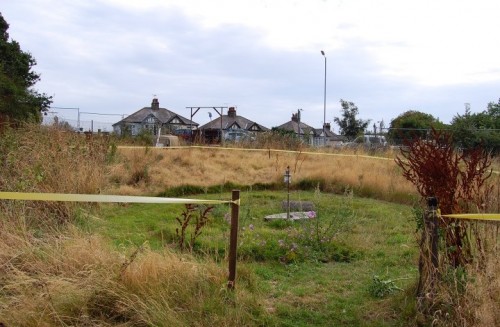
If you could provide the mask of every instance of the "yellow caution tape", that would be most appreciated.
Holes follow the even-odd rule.
[[[390,158],[374,156],[354,154],[329,153],[321,152],[317,152],[301,151],[293,150],[271,149],[249,148],[235,148],[216,146],[172,146],[170,147],[154,147],[154,149],[184,149],[195,148],[199,149],[222,150],[242,151],[257,152],[275,152],[297,154],[317,155],[328,156],[348,157],[363,158],[371,159],[386,160],[393,161],[395,158]],[[118,146],[118,148],[125,149],[134,149],[145,148],[138,146]]]
[[[441,215],[442,217],[456,219],[477,220],[498,221],[500,221],[500,214],[448,214],[444,215]]]
[[[214,204],[233,203],[239,205],[239,201],[206,200],[198,199],[170,198],[155,197],[133,196],[107,195],[79,194],[44,193],[32,193],[10,192],[0,192],[0,199],[13,200],[49,201],[78,202],[96,202],[119,203],[145,203],[168,204]]]

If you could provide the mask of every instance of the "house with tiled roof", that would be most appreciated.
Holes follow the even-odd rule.
[[[316,129],[305,123],[301,121],[300,111],[292,114],[291,120],[275,128],[279,129],[289,131],[294,133],[301,138],[306,137],[317,137],[319,136],[316,131]]]
[[[342,142],[343,138],[342,136],[338,135],[331,131],[331,127],[329,123],[325,123],[324,128],[315,128],[301,121],[301,114],[300,109],[298,112],[292,114],[291,120],[281,125],[276,127],[276,129],[280,129],[286,131],[292,132],[307,143],[312,146],[332,146],[336,143]]]
[[[134,135],[139,134],[141,130],[146,129],[150,131],[154,135],[158,135],[161,129],[161,134],[166,134],[173,133],[179,129],[196,129],[200,125],[176,113],[165,108],[161,108],[157,98],[153,98],[152,102],[150,107],[145,107],[137,111],[116,123],[112,125],[114,133],[120,135],[127,133]]]
[[[335,133],[331,130],[331,126],[330,123],[325,123],[323,129],[315,129],[316,134],[320,136],[321,137],[325,137],[325,146],[338,146],[348,140],[343,136]]]
[[[237,115],[235,107],[229,107],[227,115],[222,115],[202,126],[199,129],[206,143],[212,143],[219,142],[221,133],[224,137],[224,140],[229,141],[239,141],[240,139],[253,138],[259,133],[269,131],[269,129],[258,123],[242,116]]]

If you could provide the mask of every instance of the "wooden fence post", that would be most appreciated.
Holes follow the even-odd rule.
[[[430,246],[431,250],[430,253],[432,266],[435,274],[437,272],[439,263],[438,256],[438,242],[439,238],[438,231],[439,227],[438,218],[436,212],[438,205],[438,200],[434,197],[430,197],[428,200],[428,217],[425,217],[428,221],[430,229]]]
[[[436,197],[427,197],[427,208],[423,216],[422,236],[419,247],[420,249],[420,255],[418,268],[419,270],[419,280],[417,288],[417,298],[419,298],[420,305],[422,305],[430,300],[425,296],[432,294],[436,280],[438,276],[439,260],[438,250],[439,230],[438,218],[436,212],[438,205],[438,201]]]
[[[240,190],[232,190],[232,199],[233,203],[231,205],[231,226],[230,235],[229,258],[229,268],[228,289],[234,289],[235,285],[236,272],[237,250],[238,223],[239,217],[239,210]]]

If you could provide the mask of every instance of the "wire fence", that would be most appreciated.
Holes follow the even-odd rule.
[[[113,132],[113,124],[119,121],[115,119],[114,121],[94,120],[82,120],[61,118],[55,115],[48,115],[43,117],[43,125],[55,125],[53,124],[61,125],[65,125],[76,131],[87,132]]]

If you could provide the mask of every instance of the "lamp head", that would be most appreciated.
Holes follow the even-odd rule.
[[[325,56],[325,52],[322,50],[321,49],[321,53],[324,57]]]

